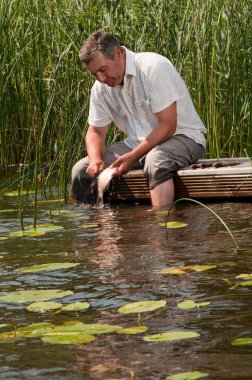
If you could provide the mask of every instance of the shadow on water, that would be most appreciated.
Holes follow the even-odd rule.
[[[38,211],[38,223],[52,223],[65,227],[40,237],[24,236],[0,240],[1,274],[1,292],[31,289],[54,289],[70,290],[74,293],[59,301],[65,304],[78,301],[89,301],[91,309],[79,313],[48,312],[39,314],[28,311],[26,303],[17,304],[1,302],[0,324],[10,324],[12,328],[40,322],[51,322],[55,324],[76,320],[86,323],[104,323],[125,326],[137,326],[137,315],[123,315],[118,313],[118,308],[126,303],[143,300],[167,300],[166,307],[157,312],[142,314],[143,324],[149,328],[147,333],[135,335],[124,335],[113,333],[99,335],[92,343],[73,345],[51,345],[36,338],[0,343],[1,372],[0,378],[9,379],[114,379],[136,379],[147,380],[166,379],[168,375],[185,371],[200,371],[208,373],[208,379],[252,379],[252,346],[231,346],[231,340],[240,337],[251,337],[251,312],[252,308],[251,287],[238,285],[237,275],[252,272],[252,254],[237,253],[228,233],[219,222],[206,210],[197,205],[179,204],[172,211],[170,220],[189,224],[184,228],[170,229],[168,241],[166,237],[166,229],[159,224],[165,223],[166,215],[155,212],[147,205],[114,205],[101,210],[88,207],[75,208],[70,204],[61,206],[71,214],[57,214],[57,203],[40,203]],[[241,246],[251,246],[252,219],[252,203],[213,203],[209,206],[223,218]],[[11,232],[20,230],[17,214],[17,202],[6,197],[0,202],[0,237],[7,237]],[[143,340],[144,336],[172,330],[196,331],[201,337],[181,341],[148,343]],[[24,266],[64,261],[80,263],[71,269],[31,273],[20,273],[15,270]],[[183,274],[161,274],[156,271],[169,267],[183,267],[189,265],[214,265],[213,269],[201,272],[189,269]],[[188,299],[198,302],[210,301],[209,306],[183,311],[177,307],[177,303]],[[26,209],[24,217],[25,226],[32,223],[32,206]]]

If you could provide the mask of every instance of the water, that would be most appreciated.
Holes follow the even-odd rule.
[[[57,203],[40,203],[38,211],[38,223],[52,222],[65,228],[39,237],[18,237],[0,241],[1,279],[1,293],[29,289],[51,289],[72,290],[73,294],[58,301],[64,304],[77,301],[88,301],[92,309],[77,313],[61,313],[49,312],[42,314],[27,311],[27,304],[0,303],[1,311],[0,324],[11,324],[10,329],[40,322],[51,322],[55,324],[76,320],[86,323],[104,323],[125,326],[137,326],[137,315],[120,315],[117,309],[126,303],[143,300],[166,300],[168,305],[164,309],[142,315],[143,323],[148,329],[147,333],[135,335],[123,335],[114,333],[98,335],[92,343],[76,345],[52,345],[42,342],[40,338],[28,338],[10,343],[0,343],[1,379],[72,380],[120,379],[161,380],[172,374],[187,371],[200,371],[208,373],[208,379],[252,379],[252,345],[242,346],[231,346],[231,340],[240,337],[252,337],[252,307],[251,286],[233,286],[239,282],[235,277],[242,273],[252,273],[252,244],[251,240],[252,224],[252,203],[213,203],[208,205],[224,219],[240,245],[251,248],[250,253],[235,253],[233,241],[221,223],[204,208],[193,204],[178,204],[170,216],[170,221],[182,221],[189,224],[186,228],[169,229],[167,241],[166,230],[159,224],[165,221],[165,215],[153,212],[149,205],[114,205],[101,210],[87,207],[76,209],[72,204],[62,205],[63,209],[80,215],[70,217],[66,214],[49,216],[58,208]],[[11,212],[1,212],[0,236],[6,236],[11,232],[20,230],[17,214],[17,201],[13,198],[4,197],[0,202],[0,210],[15,209]],[[197,338],[172,342],[146,343],[143,336],[171,330],[195,331],[201,335]],[[53,262],[75,262],[81,264],[72,268],[50,272],[20,273],[15,270],[21,267]],[[157,274],[154,270],[195,264],[200,265],[216,265],[216,268],[203,272],[189,270],[183,275],[169,275]],[[200,309],[182,310],[177,307],[177,302],[191,298],[196,302],[211,301],[210,305]],[[32,196],[24,209],[24,225],[32,224]],[[89,223],[98,227],[84,228],[79,226]]]

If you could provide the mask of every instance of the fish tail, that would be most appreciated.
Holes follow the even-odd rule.
[[[96,206],[99,208],[103,208],[104,206],[103,197],[99,196],[98,197],[96,202]]]

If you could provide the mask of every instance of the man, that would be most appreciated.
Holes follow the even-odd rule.
[[[88,201],[88,197],[92,180],[106,167],[110,165],[115,168],[118,176],[125,174],[133,168],[142,167],[149,187],[153,207],[160,208],[171,204],[174,199],[174,191],[173,176],[176,171],[197,161],[205,152],[205,128],[195,109],[185,84],[180,76],[168,59],[155,53],[135,53],[125,48],[112,36],[107,33],[97,31],[87,38],[80,51],[80,59],[85,65],[87,69],[96,79],[91,91],[90,105],[88,122],[89,126],[86,136],[87,157],[79,161],[74,167],[72,173],[72,196],[76,200],[76,204]],[[112,121],[127,136],[126,139],[107,148],[105,146],[105,140],[108,127]]]

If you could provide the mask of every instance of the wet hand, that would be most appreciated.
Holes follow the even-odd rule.
[[[94,161],[90,161],[89,165],[86,171],[86,172],[91,178],[95,178],[100,174],[103,169],[104,171],[105,166],[104,162],[101,160],[96,160]]]
[[[133,168],[135,161],[135,160],[133,157],[132,153],[126,153],[117,159],[111,166],[112,168],[116,168],[117,169],[115,173],[117,176],[123,175],[129,172]]]

